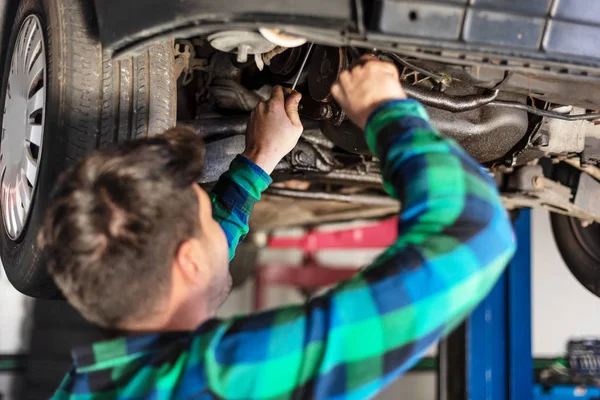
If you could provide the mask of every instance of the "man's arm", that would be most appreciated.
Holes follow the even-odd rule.
[[[386,189],[403,203],[397,242],[372,264],[355,277],[303,306],[293,306],[224,321],[216,321],[200,330],[193,346],[202,361],[211,391],[222,397],[230,399],[303,398],[363,398],[372,396],[415,363],[427,347],[452,330],[489,292],[514,252],[515,247],[512,230],[493,183],[482,168],[457,145],[433,129],[422,106],[411,100],[388,101],[373,112],[373,108],[353,110],[344,100],[344,96],[356,102],[378,95],[370,92],[358,96],[353,86],[377,87],[377,94],[398,81],[397,73],[386,79],[378,70],[382,63],[368,63],[356,72],[356,77],[341,76],[342,85],[333,94],[357,124],[364,126],[368,116],[367,138],[372,150],[381,160]]]
[[[221,176],[210,195],[213,207],[213,217],[222,227],[228,240],[230,260],[234,257],[237,246],[245,237],[249,230],[248,221],[254,205],[260,198],[261,193],[270,185],[272,181],[269,175],[284,156],[291,151],[297,142],[303,130],[299,117],[297,107],[302,95],[296,92],[285,99],[282,87],[276,86],[273,91],[271,100],[260,104],[252,113],[247,131],[246,150],[232,162],[228,171]]]
[[[260,198],[262,192],[269,186],[272,181],[269,175],[257,165],[245,157],[240,155],[233,160],[228,171],[221,176],[210,195],[213,210],[213,217],[220,225],[224,231],[228,242],[230,261],[234,256],[238,245],[245,237],[249,231],[248,221],[254,205]]]

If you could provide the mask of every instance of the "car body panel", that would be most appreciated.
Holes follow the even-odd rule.
[[[593,65],[599,65],[600,54],[597,50],[597,41],[600,36],[600,3],[595,0],[527,0],[443,0],[433,1],[378,0],[373,2],[374,8],[369,26],[372,31],[396,37],[412,38],[414,40],[422,39],[424,44],[434,40],[443,42],[439,45],[463,49],[487,49],[492,53],[527,56],[537,58]]]
[[[442,65],[443,69],[433,69],[455,76],[462,75],[463,79],[480,87],[494,88],[501,83],[503,90],[524,93],[552,103],[569,104],[588,109],[598,109],[600,104],[600,53],[595,45],[600,39],[600,3],[596,0],[472,0],[405,1],[399,0],[354,1],[350,0],[283,0],[279,1],[247,0],[185,0],[174,2],[163,0],[95,0],[100,37],[104,47],[116,57],[134,52],[154,41],[196,36],[216,31],[284,26],[286,31],[319,43],[334,46],[354,46],[389,51],[418,60],[415,64],[432,62]]]
[[[95,0],[101,39],[105,49],[117,52],[125,51],[144,41],[185,30],[193,30],[198,24],[235,23],[289,24],[320,27],[331,31],[340,41],[369,38],[373,41],[409,44],[465,51],[477,51],[508,56],[514,56],[594,67],[600,67],[600,54],[597,50],[597,43],[600,37],[600,3],[596,0],[472,0],[441,0],[433,1],[411,0],[382,0],[357,2],[350,0],[285,0],[277,1],[247,0],[186,0],[174,2],[163,0]]]
[[[147,41],[179,36],[184,32],[197,33],[206,27],[216,24],[241,23],[252,23],[259,22],[264,25],[271,23],[285,23],[319,27],[326,26],[330,29],[339,31],[348,29],[353,22],[353,9],[351,0],[302,0],[184,0],[180,1],[156,0],[95,0],[100,36],[104,49],[118,53],[134,48],[139,44]]]

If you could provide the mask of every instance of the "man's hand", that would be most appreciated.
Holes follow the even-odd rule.
[[[292,93],[286,100],[281,86],[274,86],[270,101],[261,102],[252,113],[246,134],[246,149],[242,155],[259,166],[270,175],[280,160],[295,147],[303,131],[303,127],[298,112],[298,105],[302,95],[297,92]]]
[[[406,95],[400,83],[397,68],[391,63],[380,61],[372,56],[364,56],[360,59],[360,63],[352,68],[341,73],[337,82],[332,85],[331,92],[335,99],[346,112],[348,116],[355,124],[364,129],[370,114],[381,104],[391,100],[406,99]]]

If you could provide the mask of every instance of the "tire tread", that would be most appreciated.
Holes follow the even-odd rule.
[[[45,31],[47,62],[47,87],[48,101],[45,138],[51,142],[49,151],[45,142],[39,183],[34,199],[33,216],[21,242],[0,241],[1,256],[8,277],[16,288],[27,295],[43,298],[57,297],[57,290],[47,272],[41,255],[35,244],[36,227],[41,223],[43,210],[48,202],[52,187],[59,172],[75,163],[94,150],[129,140],[158,134],[175,125],[176,87],[172,41],[158,43],[131,57],[115,60],[103,49],[98,39],[93,2],[78,0],[21,0],[15,15],[11,39],[13,44],[23,20],[31,13],[40,15]]]

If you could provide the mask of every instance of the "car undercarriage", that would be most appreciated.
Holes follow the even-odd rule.
[[[600,3],[595,0],[428,0],[327,0],[265,2],[261,0],[203,0],[174,2],[153,0],[31,0],[12,0],[14,11],[5,16],[3,88],[4,114],[0,166],[12,173],[1,176],[4,231],[0,240],[0,258],[14,287],[32,296],[51,298],[57,296],[35,241],[35,231],[50,200],[51,189],[60,172],[96,148],[161,133],[173,125],[188,127],[206,140],[206,160],[201,182],[208,190],[227,169],[233,158],[244,150],[247,118],[259,102],[268,99],[274,85],[290,88],[297,77],[304,134],[295,149],[280,162],[272,176],[274,182],[257,205],[250,224],[256,230],[383,217],[398,212],[402,204],[388,197],[383,188],[378,160],[370,154],[361,130],[349,121],[330,93],[330,86],[365,53],[396,64],[407,95],[424,104],[435,127],[466,149],[494,178],[506,208],[515,213],[523,207],[542,207],[551,211],[555,239],[570,270],[584,286],[600,297],[600,116],[600,57],[596,47],[600,36]],[[20,75],[26,64],[29,75],[14,102],[10,95],[10,77]],[[54,42],[45,36],[52,32]]]
[[[600,128],[594,122],[600,115],[582,105],[558,104],[545,97],[555,98],[550,92],[541,97],[539,87],[532,87],[525,93],[512,87],[515,74],[509,70],[500,73],[480,67],[453,65],[406,57],[391,52],[353,47],[330,47],[316,44],[309,55],[308,64],[300,75],[298,90],[303,94],[299,109],[306,129],[299,145],[281,162],[273,176],[276,183],[269,191],[270,195],[295,199],[291,203],[298,207],[305,199],[307,208],[314,208],[317,201],[333,201],[347,204],[334,212],[328,206],[324,212],[311,213],[310,221],[300,221],[296,214],[276,217],[272,209],[284,210],[288,207],[271,207],[284,201],[269,197],[263,204],[266,218],[254,218],[255,225],[267,228],[348,219],[352,209],[358,217],[375,217],[395,212],[399,206],[383,193],[378,162],[370,153],[360,129],[351,123],[333,99],[329,90],[340,74],[365,53],[397,64],[407,95],[425,104],[432,121],[439,130],[459,143],[478,161],[483,164],[497,181],[508,209],[538,206],[579,218],[584,225],[600,220],[600,208],[592,201],[600,186],[593,178],[600,176],[598,167]],[[307,43],[290,48],[276,45],[257,32],[223,31],[216,34],[175,41],[175,49],[179,78],[178,124],[188,126],[206,139],[207,157],[203,183],[214,182],[236,154],[243,150],[247,115],[259,102],[268,98],[273,85],[291,86],[311,45]],[[563,162],[581,172],[577,191],[553,179],[553,164]],[[274,30],[270,35],[279,35],[288,41],[298,39]],[[226,42],[228,52],[219,51],[214,47],[224,48],[222,42]],[[244,46],[250,55],[240,54]]]

